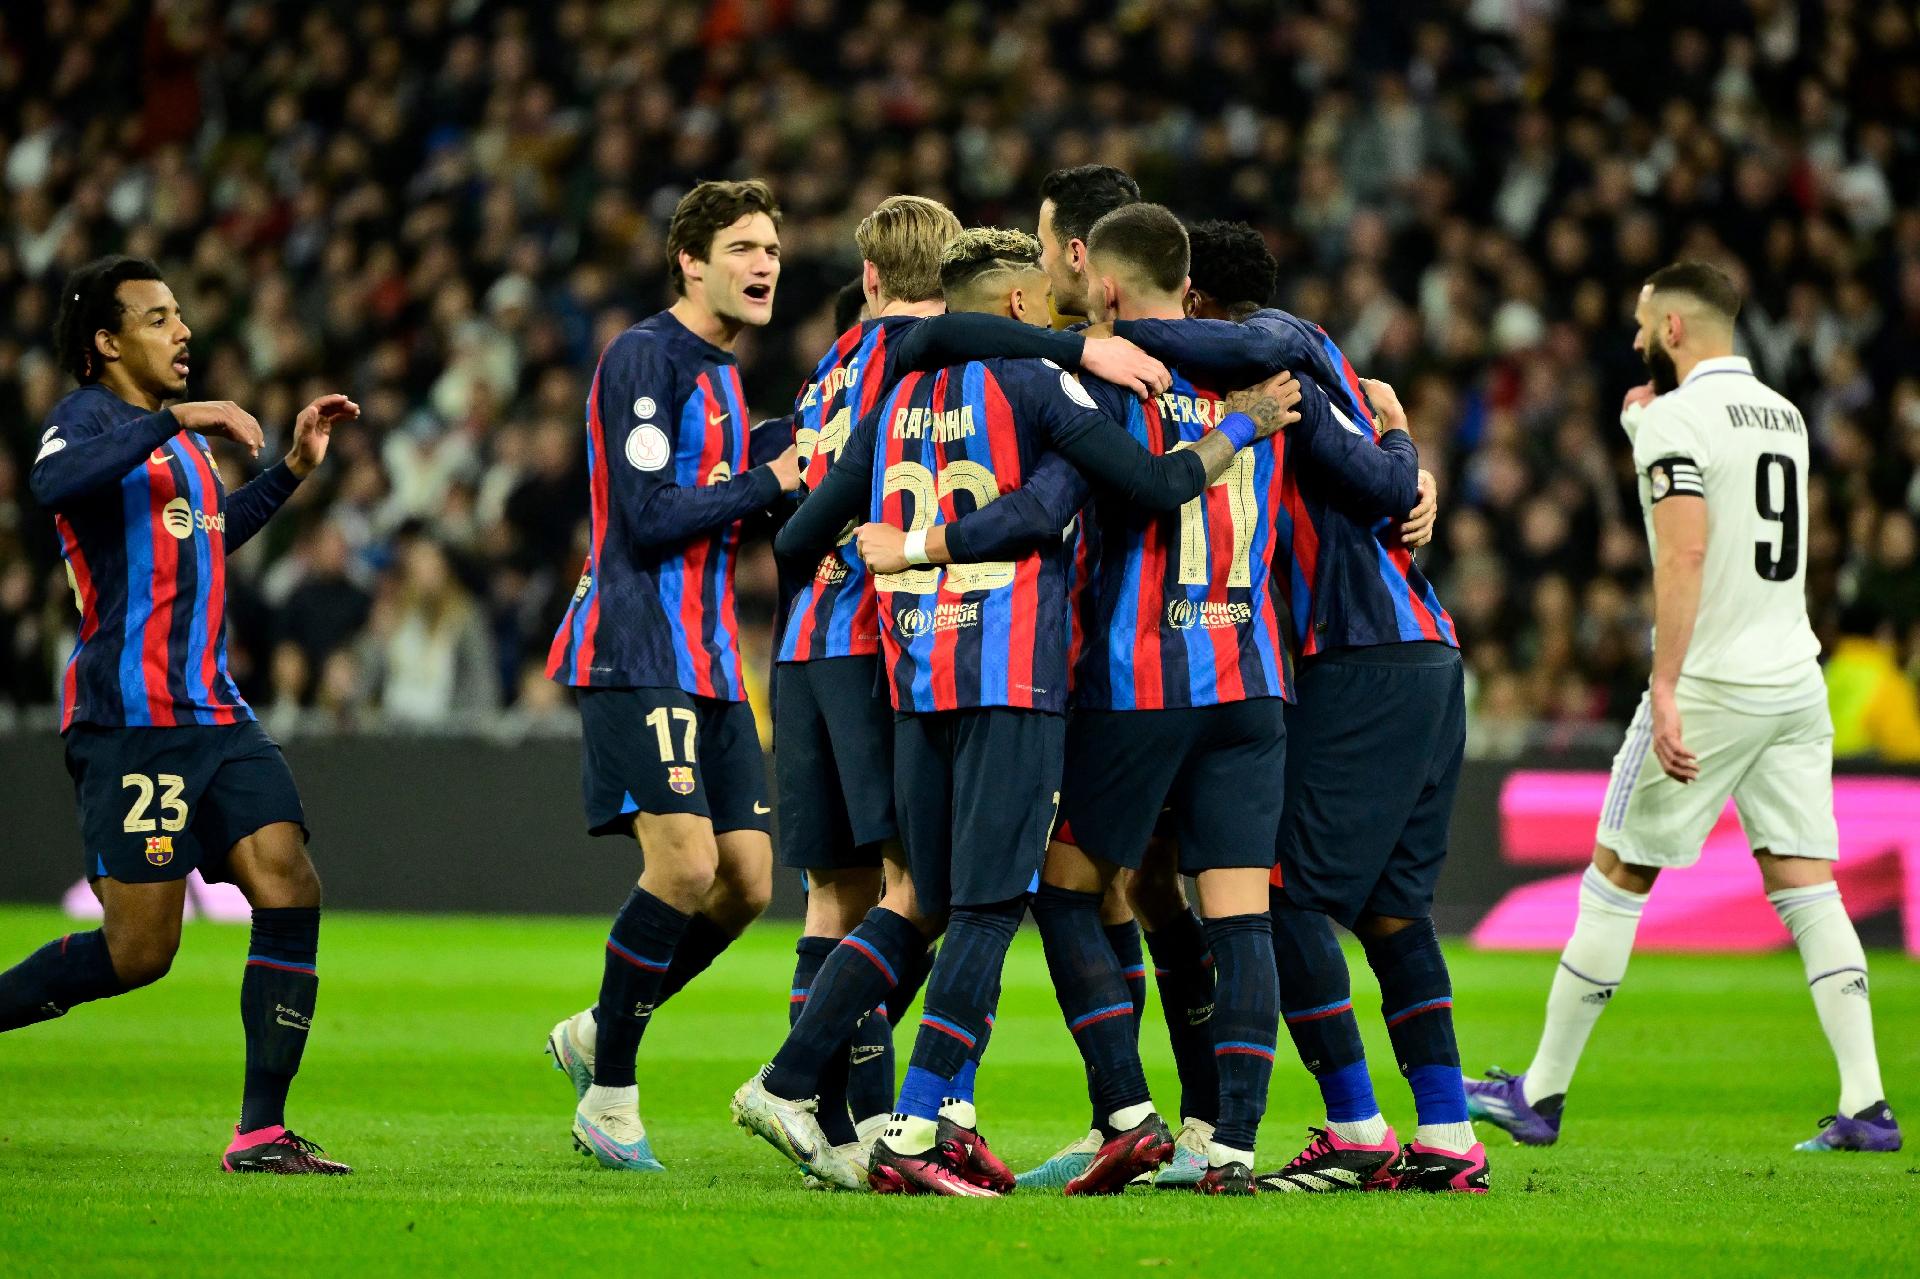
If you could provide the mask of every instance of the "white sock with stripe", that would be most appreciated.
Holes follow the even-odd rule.
[[[1840,1073],[1839,1113],[1851,1116],[1885,1099],[1875,1048],[1865,956],[1854,927],[1845,910],[1837,883],[1781,890],[1767,896],[1798,946],[1819,1019],[1834,1052]]]
[[[1592,1029],[1624,977],[1647,895],[1629,892],[1612,883],[1591,864],[1582,876],[1576,927],[1561,955],[1547,1002],[1547,1014],[1540,1041],[1526,1075],[1523,1092],[1529,1104],[1566,1091]]]

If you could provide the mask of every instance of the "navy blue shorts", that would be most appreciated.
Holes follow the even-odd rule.
[[[749,703],[699,697],[676,688],[582,689],[579,698],[583,738],[583,792],[590,834],[633,836],[635,813],[692,814],[710,819],[716,834],[740,829],[769,831],[771,811],[766,802],[764,764],[754,714]]]
[[[104,727],[77,723],[65,735],[67,769],[74,783],[79,812],[86,875],[128,882],[157,882],[181,879],[197,868],[208,881],[230,881],[229,853],[239,841],[268,825],[289,821],[306,832],[304,810],[279,747],[254,720],[234,724],[160,727]]]
[[[807,871],[881,866],[881,845],[897,835],[893,793],[893,713],[886,688],[879,682],[880,658],[861,656],[776,664],[774,680],[774,756],[779,815],[779,864]]]
[[[1288,728],[1283,703],[1279,698],[1257,698],[1211,706],[1125,711],[1075,711],[1068,725],[1061,812],[1076,844],[1089,854],[1128,869],[1139,870],[1151,837],[1157,832],[1178,838],[1182,873],[1227,868],[1271,869],[1281,817]]]
[[[1435,883],[1447,850],[1448,830],[1464,752],[1465,724],[1463,669],[1458,651],[1435,641],[1339,650],[1303,661],[1297,670],[1297,704],[1289,707],[1285,813],[1273,881],[1295,907],[1324,913],[1349,929],[1363,913],[1418,919],[1430,914]]]
[[[895,716],[895,787],[901,831],[916,895],[925,914],[936,914],[954,907],[983,906],[1012,900],[1032,890],[1058,813],[1066,723],[1063,715],[1001,706]]]

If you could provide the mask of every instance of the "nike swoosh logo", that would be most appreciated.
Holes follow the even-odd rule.
[[[766,815],[770,813],[770,808],[762,802],[756,801],[753,808],[754,815]]]
[[[867,1046],[854,1050],[850,1055],[850,1064],[857,1067],[879,1059],[885,1054],[885,1049],[871,1046]]]
[[[709,414],[707,420],[709,427],[717,426],[726,420],[726,413]]]
[[[278,1024],[305,1032],[309,1030],[309,1026],[296,1021],[290,1020],[282,1016],[277,1016],[275,1020]]]

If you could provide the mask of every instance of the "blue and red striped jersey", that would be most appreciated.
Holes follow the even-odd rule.
[[[1256,442],[1238,452],[1222,475],[1176,513],[1156,514],[1104,495],[1095,499],[1098,557],[1083,608],[1085,636],[1075,669],[1073,704],[1088,709],[1141,710],[1206,706],[1253,698],[1290,696],[1282,612],[1270,567],[1280,518],[1286,455],[1282,437]],[[1222,393],[1193,383],[1176,368],[1171,388],[1148,403],[1121,396],[1127,429],[1150,453],[1161,455],[1196,441],[1225,416]]]
[[[230,724],[255,718],[227,670],[225,556],[253,535],[298,483],[282,465],[229,496],[203,436],[180,429],[169,411],[147,411],[94,384],[63,397],[50,414],[30,479],[36,496],[53,511],[63,556],[82,622],[62,680],[62,732],[78,723],[108,727]]]
[[[896,709],[930,713],[964,707],[1004,706],[1064,711],[1068,688],[1068,587],[1072,547],[1056,538],[1014,560],[913,569],[876,578],[883,645]],[[1081,385],[1049,363],[992,360],[903,377],[878,410],[869,517],[911,531],[954,520],[1018,487],[1048,446],[1054,422],[1097,410]]]
[[[777,478],[766,467],[750,467],[750,431],[742,390],[732,354],[694,335],[668,310],[624,331],[603,351],[589,394],[586,414],[591,540],[587,563],[550,649],[547,674],[560,683],[582,687],[677,687],[693,695],[735,701],[744,700],[734,596],[735,567],[743,517],[768,506],[781,492]]]
[[[817,488],[850,439],[854,427],[873,407],[892,380],[893,339],[919,317],[899,316],[861,321],[838,338],[797,397],[794,418],[795,436],[806,489]],[[879,652],[879,633],[872,580],[849,536],[823,558],[793,596],[776,659],[785,662],[871,654]]]
[[[1311,377],[1300,405],[1301,421],[1287,429],[1288,448],[1299,456],[1285,480],[1279,549],[1287,558],[1285,587],[1297,650],[1303,658],[1336,648],[1434,640],[1458,647],[1453,622],[1395,530],[1417,499],[1413,485],[1418,463],[1412,440],[1398,432],[1381,435],[1352,366],[1323,328],[1270,308],[1237,325],[1221,321],[1136,321],[1116,325],[1116,330],[1163,359],[1231,387],[1285,368]],[[1381,495],[1394,493],[1388,514],[1377,514]]]

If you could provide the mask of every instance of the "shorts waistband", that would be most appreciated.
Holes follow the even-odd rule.
[[[1323,663],[1354,665],[1404,666],[1444,666],[1459,661],[1459,649],[1434,639],[1365,646],[1337,648],[1302,658],[1300,664],[1304,668]]]

